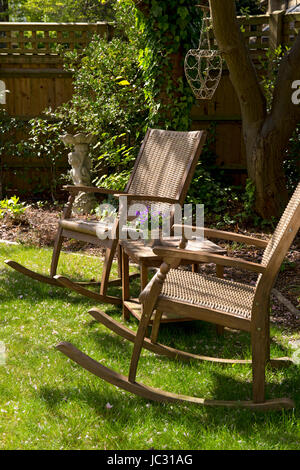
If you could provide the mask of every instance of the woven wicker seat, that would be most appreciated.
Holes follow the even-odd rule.
[[[255,293],[255,288],[251,286],[206,275],[195,273],[182,269],[171,269],[166,276],[159,299],[170,300],[187,303],[199,307],[203,307],[209,309],[216,310],[243,318],[250,319],[253,300]]]
[[[68,230],[89,235],[96,237],[98,233],[111,233],[113,227],[113,223],[107,223],[100,221],[84,221],[76,219],[68,219],[66,220],[62,220],[58,223],[62,228]]]
[[[117,191],[108,189],[83,186],[64,186],[70,195],[57,231],[50,270],[50,277],[34,272],[11,260],[6,261],[9,266],[32,278],[53,285],[70,288],[81,294],[99,301],[120,304],[123,299],[106,294],[109,284],[121,284],[121,271],[120,256],[118,256],[118,266],[119,278],[109,281],[112,262],[115,255],[121,253],[118,241],[119,233],[119,218],[117,217],[114,223],[106,225],[105,223],[82,220],[75,220],[71,217],[72,213],[72,208],[76,195],[81,192],[96,193],[104,197],[110,194],[118,198],[122,196],[126,198],[128,209],[133,203],[148,204],[161,211],[169,207],[172,216],[174,204],[183,204],[206,137],[206,131],[179,132],[156,129],[149,129],[146,134],[129,181],[124,191]],[[97,245],[105,250],[104,264],[100,283],[94,282],[74,282],[63,276],[56,275],[62,243],[64,238],[75,239]],[[90,284],[100,284],[100,294],[84,287]]]

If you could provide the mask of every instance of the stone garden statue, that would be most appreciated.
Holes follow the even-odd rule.
[[[74,150],[68,154],[68,161],[71,166],[70,174],[74,185],[91,186],[91,161],[88,152],[90,143],[91,145],[95,140],[95,136],[92,134],[87,134],[79,133],[75,135],[67,134],[60,136],[65,145],[74,145]],[[84,214],[88,214],[96,207],[97,203],[95,196],[91,193],[80,192],[75,199],[72,211]]]

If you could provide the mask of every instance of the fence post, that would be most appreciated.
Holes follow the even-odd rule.
[[[283,33],[283,17],[286,11],[282,10],[278,10],[271,13],[270,14],[269,24],[270,34],[270,47],[273,51],[279,47],[282,43]]]
[[[97,22],[97,34],[98,34],[104,38],[108,39],[106,40],[111,40],[113,35],[113,32],[114,28],[112,23],[106,22]]]

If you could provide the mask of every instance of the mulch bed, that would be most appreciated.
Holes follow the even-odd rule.
[[[42,247],[53,246],[58,221],[61,215],[62,207],[48,207],[38,208],[32,205],[26,209],[25,213],[15,220],[7,216],[0,220],[0,239],[12,242],[19,242],[24,244]],[[274,287],[295,307],[299,309],[300,303],[300,236],[298,236],[283,264]],[[291,312],[285,305],[272,295],[271,304],[272,309],[271,316],[272,321],[283,326],[288,329],[300,331],[300,313]],[[102,250],[86,243],[74,240],[65,240],[63,247],[64,251],[83,252],[92,255],[99,256],[102,254]],[[254,262],[260,262],[262,254],[262,250],[252,247],[241,247],[237,248],[234,246],[230,251],[230,256],[234,256],[250,260]],[[225,275],[227,279],[232,279],[239,282],[254,283],[256,279],[256,275],[248,272],[226,268]],[[267,234],[246,231],[242,233],[262,238],[268,239],[269,235]],[[204,265],[199,268],[206,273],[212,273],[216,270],[213,265]],[[220,241],[219,244],[225,247],[225,242]],[[233,231],[232,227],[227,230]]]

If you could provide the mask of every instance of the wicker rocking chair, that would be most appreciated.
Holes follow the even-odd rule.
[[[113,259],[118,251],[119,217],[113,223],[101,224],[96,221],[88,222],[72,218],[72,206],[78,192],[95,193],[102,195],[112,194],[116,197],[126,196],[128,207],[134,203],[145,203],[166,206],[171,206],[177,203],[182,205],[184,201],[206,138],[206,131],[181,132],[153,129],[149,129],[146,134],[129,181],[124,192],[101,188],[82,186],[64,186],[70,195],[59,224],[55,240],[49,277],[33,271],[12,260],[7,260],[6,264],[23,274],[41,282],[60,287],[66,287],[94,300],[116,304],[121,304],[121,299],[107,294],[107,289],[109,285],[121,284],[121,264],[118,256],[118,269],[120,278],[109,281],[110,272]],[[64,276],[56,275],[63,238],[71,238],[94,244],[105,249],[105,258],[101,282],[75,282]],[[100,294],[85,287],[100,285]],[[99,230],[107,237],[99,237]]]
[[[71,344],[63,342],[56,346],[60,351],[92,373],[112,384],[142,397],[158,401],[185,401],[207,406],[246,407],[255,410],[268,410],[294,407],[294,402],[288,398],[265,400],[265,370],[267,362],[276,367],[288,365],[293,362],[288,358],[270,359],[269,314],[269,302],[271,290],[283,260],[300,227],[300,184],[299,184],[278,224],[274,233],[268,243],[240,235],[206,229],[204,231],[207,237],[235,240],[265,248],[261,264],[213,254],[195,252],[179,248],[157,247],[154,251],[164,259],[159,270],[151,280],[139,297],[144,307],[137,334],[123,326],[98,309],[92,309],[89,313],[97,320],[121,336],[134,343],[128,378],[105,367],[80,351]],[[217,363],[251,363],[253,375],[253,401],[230,401],[208,400],[201,398],[179,395],[153,388],[136,382],[137,367],[142,348],[176,359],[188,360],[192,359],[207,360]],[[249,332],[251,336],[252,350],[252,361],[205,357],[191,354],[153,342],[146,337],[146,331],[153,312],[159,316],[161,312],[177,313],[183,316]],[[178,268],[183,257],[194,262],[213,263],[246,269],[259,274],[255,287],[227,280],[195,273]]]

